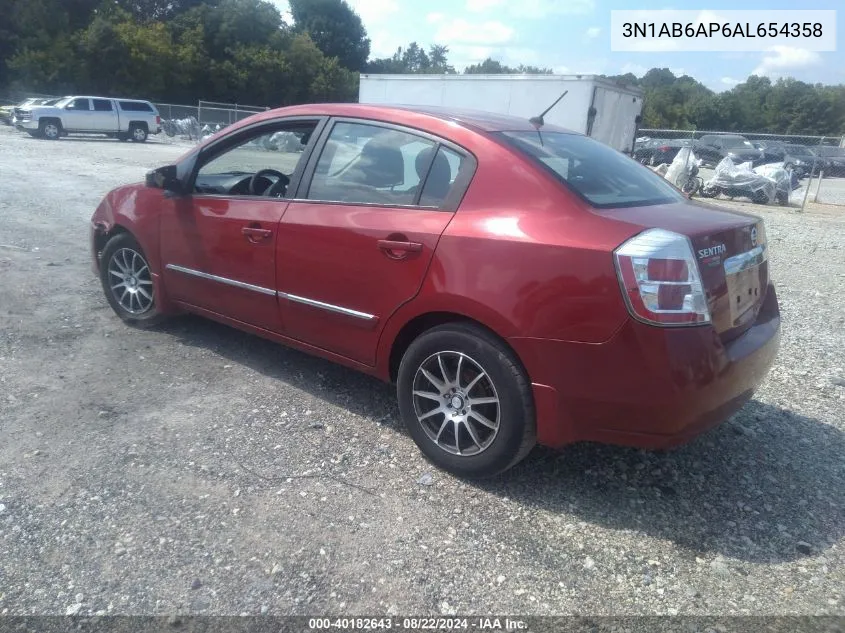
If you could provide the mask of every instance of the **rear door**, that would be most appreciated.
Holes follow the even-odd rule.
[[[474,173],[475,161],[468,152],[446,141],[414,130],[367,121],[340,118],[327,127],[322,148],[314,153],[296,199],[291,201],[281,223],[278,242],[277,273],[281,310],[287,334],[301,341],[369,365],[375,363],[375,350],[381,329],[392,313],[418,293],[440,236],[452,218]]]
[[[114,108],[114,102],[109,99],[92,99],[94,116],[92,118],[92,130],[107,132],[118,132],[117,118],[117,114]]]

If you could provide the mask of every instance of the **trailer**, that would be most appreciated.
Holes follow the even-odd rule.
[[[527,119],[540,115],[566,91],[566,97],[544,116],[545,123],[557,125],[589,136],[625,153],[631,154],[641,119],[643,104],[643,91],[637,87],[625,85],[593,75],[530,75],[526,74],[502,75],[361,74],[360,78],[359,103],[391,105],[441,106],[484,111],[515,116]]]

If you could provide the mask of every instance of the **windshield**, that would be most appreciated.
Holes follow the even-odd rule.
[[[571,133],[518,131],[514,132],[501,132],[497,135],[553,173],[567,186],[593,206],[599,208],[643,206],[670,203],[684,200],[684,196],[663,178],[632,159],[608,146],[588,137]]]
[[[808,148],[800,146],[792,146],[787,148],[789,154],[797,156],[813,156],[813,154]]]
[[[845,148],[841,148],[828,146],[822,146],[817,149],[817,153],[822,156],[827,157],[834,157],[845,156]]]
[[[58,108],[62,108],[68,104],[73,98],[74,97],[66,97],[62,98],[53,105]]]
[[[753,145],[747,140],[741,137],[723,137],[723,147],[730,148],[749,148],[754,149]]]

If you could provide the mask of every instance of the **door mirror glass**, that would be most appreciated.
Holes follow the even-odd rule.
[[[182,184],[177,175],[177,169],[175,165],[168,165],[149,172],[146,177],[146,185],[150,187],[178,193],[182,193]]]

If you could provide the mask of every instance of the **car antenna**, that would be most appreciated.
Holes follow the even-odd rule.
[[[568,90],[566,90],[544,111],[539,116],[531,117],[529,121],[537,130],[542,146],[543,144],[542,136],[539,129],[545,125],[544,117],[550,111],[568,94]]]

